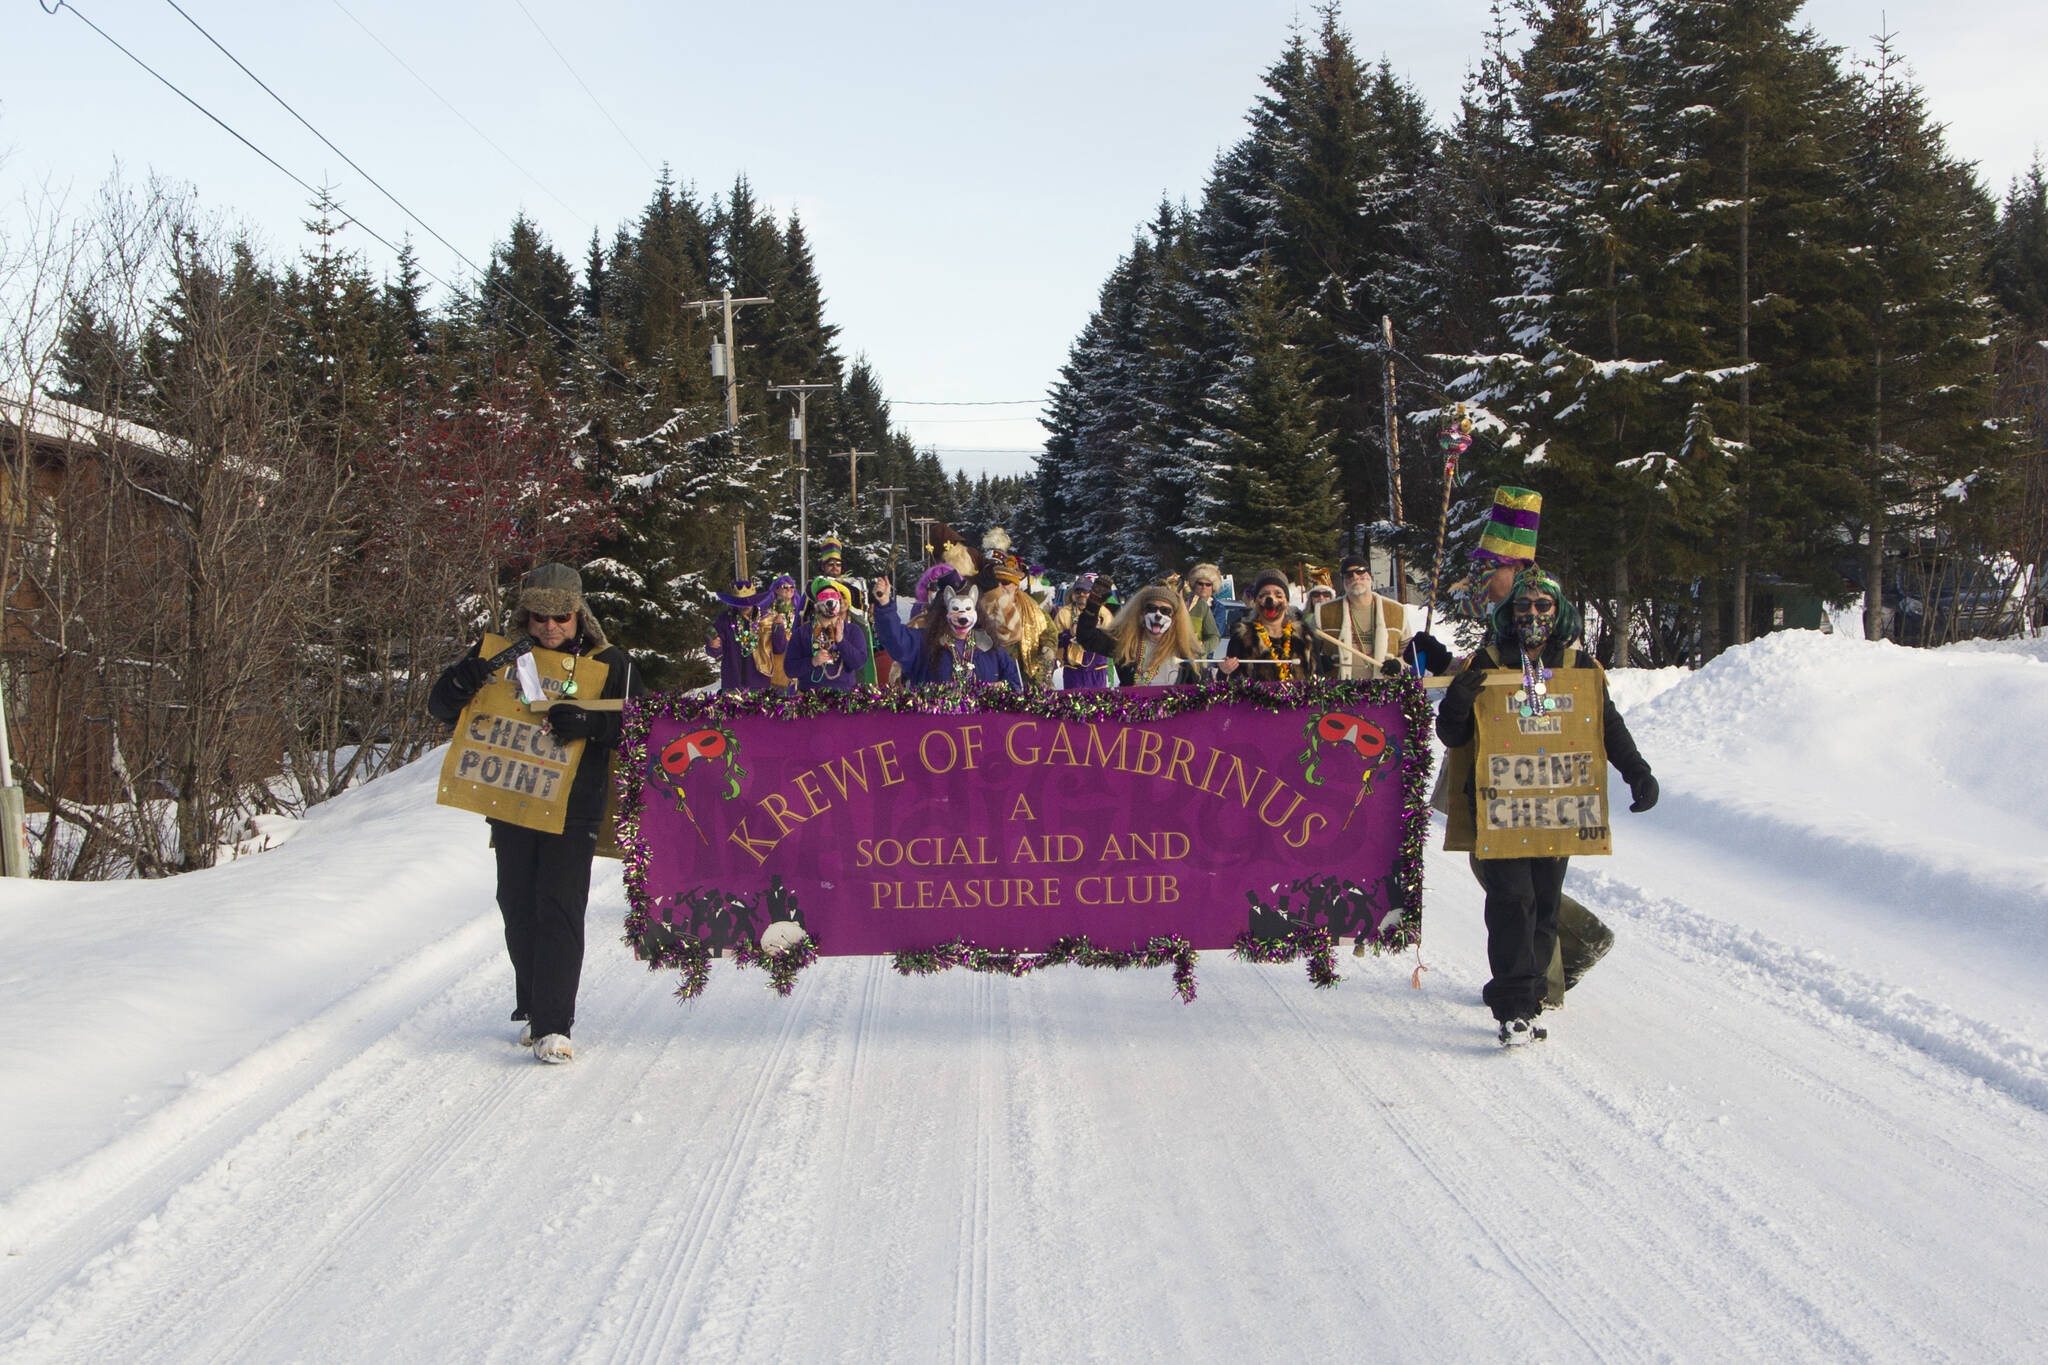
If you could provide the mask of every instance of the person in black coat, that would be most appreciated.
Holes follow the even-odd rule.
[[[574,1057],[570,1041],[584,949],[584,920],[597,837],[607,804],[609,759],[621,739],[623,719],[621,712],[589,710],[567,697],[547,711],[547,728],[558,742],[587,741],[568,792],[563,832],[554,835],[493,819],[489,820],[497,869],[497,898],[514,975],[515,1003],[512,1020],[526,1024],[521,1039],[541,1061],[559,1063]],[[608,670],[599,696],[613,700],[643,693],[632,658],[609,642],[581,594],[580,576],[573,567],[550,563],[524,576],[509,628],[514,640],[530,635],[538,647],[602,662]],[[429,712],[451,726],[492,674],[478,646],[440,675],[428,699]]]
[[[1251,585],[1252,610],[1232,630],[1221,670],[1228,675],[1243,666],[1250,681],[1270,683],[1307,680],[1315,675],[1314,646],[1308,623],[1288,604],[1288,580],[1279,571],[1270,569],[1259,573]]]
[[[1078,613],[1073,636],[1083,650],[1110,658],[1122,686],[1162,686],[1191,685],[1201,680],[1200,648],[1191,614],[1177,592],[1157,584],[1140,589],[1115,615],[1106,630],[1095,623],[1114,590],[1108,575],[1096,575],[1083,610]]]
[[[1493,610],[1488,643],[1473,656],[1447,689],[1436,719],[1437,736],[1454,751],[1445,764],[1452,800],[1462,803],[1463,810],[1453,813],[1447,847],[1471,849],[1470,832],[1476,823],[1476,767],[1470,747],[1476,735],[1475,705],[1489,670],[1521,670],[1526,653],[1551,670],[1599,666],[1576,647],[1581,629],[1580,616],[1556,579],[1533,565],[1517,573],[1510,596]],[[1546,975],[1556,944],[1567,857],[1474,859],[1473,868],[1484,889],[1491,977],[1483,996],[1498,1023],[1502,1042],[1520,1042],[1533,1035],[1530,1023],[1545,1005]],[[1607,758],[1629,785],[1632,812],[1646,812],[1658,802],[1658,785],[1619,712],[1603,689],[1603,737]]]

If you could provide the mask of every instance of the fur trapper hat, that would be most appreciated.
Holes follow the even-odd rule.
[[[574,567],[557,562],[535,567],[523,576],[510,623],[510,630],[514,637],[531,633],[529,621],[532,615],[558,616],[573,613],[578,617],[578,632],[593,652],[608,648],[608,640],[583,596],[580,574]]]

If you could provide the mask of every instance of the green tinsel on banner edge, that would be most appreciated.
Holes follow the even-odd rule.
[[[679,932],[635,909],[628,914],[622,939],[652,971],[674,968],[681,971],[681,982],[674,993],[680,1001],[690,1001],[701,995],[709,983],[709,963],[715,951],[698,937]],[[769,985],[779,996],[790,996],[799,973],[820,959],[815,939],[807,938],[801,942],[768,952],[752,944],[740,944],[731,951],[734,964],[738,969],[759,968],[769,973]]]
[[[1244,961],[1269,964],[1289,963],[1305,957],[1309,981],[1318,989],[1332,987],[1343,979],[1336,971],[1333,938],[1322,925],[1291,931],[1284,939],[1255,938],[1249,931],[1239,936],[1232,947],[1233,956]]]
[[[634,928],[652,923],[646,879],[649,852],[638,834],[646,784],[641,779],[649,730],[654,720],[711,721],[747,716],[789,719],[874,712],[943,716],[988,713],[1024,714],[1051,720],[1136,722],[1159,719],[1221,704],[1244,703],[1272,710],[1351,707],[1360,704],[1399,704],[1406,726],[1402,758],[1404,827],[1392,881],[1402,913],[1369,943],[1374,953],[1405,951],[1420,938],[1424,846],[1429,828],[1428,792],[1433,763],[1428,742],[1433,713],[1425,691],[1410,677],[1348,681],[1314,680],[1274,685],[1230,679],[1130,694],[1121,689],[1016,692],[1005,687],[961,684],[912,689],[859,688],[848,692],[815,691],[790,697],[752,691],[703,695],[664,693],[627,701],[615,778],[619,784],[617,830],[628,897],[627,942],[638,944]],[[704,989],[711,949],[700,945],[705,966],[678,960],[685,973],[678,997],[691,1000]],[[1176,965],[1175,984],[1184,1001],[1194,1000],[1193,948],[1184,967]]]
[[[1068,965],[1119,970],[1135,967],[1152,968],[1172,964],[1174,988],[1184,1004],[1196,999],[1195,965],[1199,954],[1187,941],[1176,936],[1152,938],[1144,947],[1122,951],[1097,947],[1085,935],[1058,939],[1043,953],[1016,949],[980,947],[959,939],[929,949],[899,951],[891,955],[892,966],[900,975],[931,975],[954,968],[1017,978],[1053,966]]]

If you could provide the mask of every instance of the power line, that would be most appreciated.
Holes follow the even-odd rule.
[[[550,49],[554,53],[592,102],[619,134],[626,144],[651,172],[657,169],[633,142],[625,130],[609,112],[527,8],[523,0],[513,0]]]
[[[431,84],[395,50],[338,0],[329,1],[347,17],[449,111],[508,163],[580,222],[593,227],[597,227],[503,148]]]
[[[1042,406],[1047,400],[1040,398],[1021,400],[907,400],[888,398],[883,401],[892,406],[931,406],[954,407],[1010,406]]]
[[[92,21],[67,0],[58,0],[54,7],[42,0],[37,1],[50,16],[66,9],[89,28],[207,118],[320,202],[331,203],[329,198],[253,143]],[[381,185],[302,116],[172,0],[166,2],[303,125],[432,236],[482,277],[483,273],[469,258]],[[500,287],[499,294],[528,313],[548,329],[644,394],[638,383],[542,316],[508,290]],[[335,212],[395,254],[402,249],[338,204],[332,205]],[[442,287],[455,292],[456,287],[422,265],[421,270]],[[480,277],[479,288],[488,283]]]

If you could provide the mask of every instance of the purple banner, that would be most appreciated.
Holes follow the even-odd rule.
[[[1175,935],[1203,949],[1315,927],[1388,945],[1403,941],[1416,922],[1426,748],[1419,743],[1420,691],[1403,679],[1290,688],[1133,689],[1115,693],[868,693],[810,698],[651,699],[630,716],[621,772],[639,777],[626,799],[629,892],[647,922],[722,948],[755,941],[772,921],[796,920],[827,954],[881,954],[956,941],[1039,951],[1074,935],[1117,948]]]

